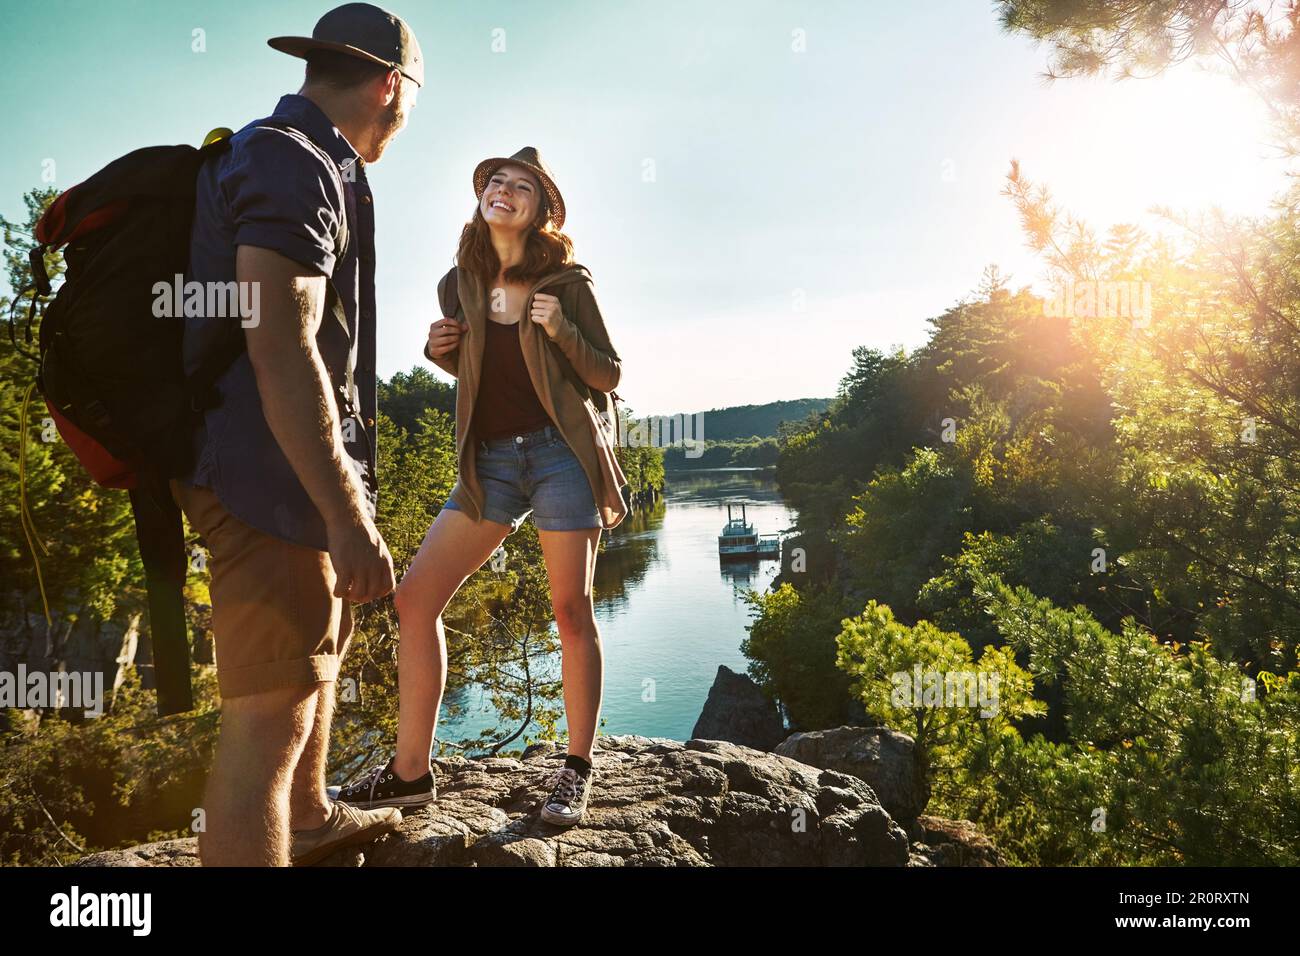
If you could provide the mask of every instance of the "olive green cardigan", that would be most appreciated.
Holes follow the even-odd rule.
[[[573,264],[538,280],[530,289],[519,328],[522,353],[538,399],[582,465],[592,487],[604,529],[613,529],[629,512],[621,490],[627,482],[615,453],[615,426],[600,416],[585,390],[580,391],[570,373],[602,392],[614,391],[621,377],[621,360],[612,346],[594,295],[591,276],[584,266]],[[487,322],[488,292],[485,282],[468,270],[453,268],[438,283],[438,301],[447,303],[447,283],[456,281],[459,301],[455,317],[469,324],[456,348],[445,355],[429,360],[458,379],[456,402],[456,444],[459,474],[450,498],[476,520],[481,520],[484,497],[477,475],[472,416],[481,375]],[[542,290],[559,298],[563,315],[561,329],[553,341],[528,315],[534,294]]]

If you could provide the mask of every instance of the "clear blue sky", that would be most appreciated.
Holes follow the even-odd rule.
[[[622,393],[638,413],[661,413],[832,394],[855,345],[921,344],[927,320],[976,288],[985,265],[996,263],[1019,284],[1037,284],[1041,269],[1025,250],[1013,210],[999,192],[1011,156],[1069,207],[1100,226],[1143,218],[1152,202],[1191,209],[1217,202],[1232,211],[1261,212],[1283,181],[1255,103],[1225,80],[1186,68],[1154,82],[1040,81],[1046,52],[998,29],[992,4],[978,0],[884,2],[420,2],[396,0],[388,7],[411,23],[427,56],[427,81],[409,125],[371,172],[378,221],[379,363],[382,376],[417,365],[435,305],[435,280],[449,267],[461,226],[474,207],[469,175],[477,161],[531,144],[541,148],[565,195],[578,260],[591,268],[613,341],[625,360]],[[3,6],[0,19],[6,149],[0,152],[0,211],[12,219],[52,159],[56,186],[66,188],[135,146],[198,140],[215,125],[239,127],[300,86],[303,64],[264,45],[273,34],[307,34],[330,1],[47,0]],[[194,29],[203,29],[206,52],[192,51]],[[493,52],[494,30],[504,30],[505,52]],[[804,52],[792,49],[795,30],[807,38]]]

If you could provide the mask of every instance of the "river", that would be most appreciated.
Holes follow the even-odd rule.
[[[726,520],[726,502],[745,502],[748,517],[760,534],[784,531],[793,524],[794,514],[783,504],[770,469],[707,469],[668,473],[662,505],[650,512],[632,513],[610,534],[595,571],[595,610],[605,656],[605,677],[601,733],[656,736],[688,740],[720,664],[743,673],[748,664],[740,649],[753,614],[740,596],[745,587],[765,591],[780,569],[777,559],[720,562],[715,541]],[[466,707],[454,721],[444,714],[437,727],[439,739],[455,740],[474,735],[495,725],[495,716],[485,698],[472,687],[459,690],[454,699]]]

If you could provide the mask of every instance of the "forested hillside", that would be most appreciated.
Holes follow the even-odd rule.
[[[928,343],[910,353],[857,348],[830,409],[780,439],[778,481],[800,514],[801,537],[787,553],[781,589],[754,599],[758,615],[747,644],[753,675],[781,700],[797,728],[878,720],[916,737],[936,812],[979,821],[1022,862],[1049,864],[1296,864],[1300,859],[1300,385],[1300,189],[1280,197],[1273,214],[1255,219],[1163,212],[1151,232],[1122,222],[1099,231],[1061,209],[1013,163],[1005,191],[1057,292],[1044,297],[1010,285],[993,268],[967,300],[933,318]],[[1126,15],[1125,4],[1002,3],[1008,26],[1054,41],[1064,73],[1165,63],[1198,48],[1155,42],[1195,31],[1197,3],[1149,4],[1150,18]],[[1283,141],[1300,143],[1291,88],[1296,45],[1270,44],[1246,21],[1234,49],[1273,96]],[[945,677],[972,675],[1001,689],[992,714],[953,704]],[[939,681],[922,703],[899,691],[924,673]]]

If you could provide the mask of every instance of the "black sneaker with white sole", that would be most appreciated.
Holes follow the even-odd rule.
[[[594,780],[594,770],[589,771],[586,777],[569,767],[562,767],[548,779],[547,785],[551,787],[551,792],[541,807],[541,818],[547,822],[559,826],[571,826],[579,822],[585,814],[591,785]]]
[[[347,786],[327,788],[327,793],[331,799],[362,809],[375,809],[387,807],[408,808],[425,806],[436,799],[436,791],[431,771],[413,781],[406,781],[397,776],[391,759],[386,765],[374,767],[357,782]]]

